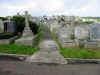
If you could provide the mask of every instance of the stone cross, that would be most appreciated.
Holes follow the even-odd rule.
[[[25,11],[25,27],[23,32],[23,36],[27,34],[28,34],[32,33],[33,35],[32,30],[30,29],[28,17],[28,13],[29,12]]]
[[[23,36],[14,42],[18,45],[33,46],[33,42],[35,42],[33,40],[34,36],[31,29],[30,29],[28,17],[28,13],[29,12],[25,11],[25,25],[24,30],[22,35]]]

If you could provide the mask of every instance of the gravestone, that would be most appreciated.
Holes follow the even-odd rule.
[[[63,27],[59,29],[59,38],[68,40],[71,39],[71,33],[67,28]]]
[[[89,40],[90,36],[89,35],[90,33],[89,32],[90,30],[89,25],[85,24],[81,24],[81,25],[75,27],[75,32],[74,30],[75,38],[75,42],[77,47],[83,48],[85,45],[87,40]]]
[[[4,32],[4,24],[2,20],[0,20],[0,33]]]
[[[26,10],[25,15],[25,27],[21,38],[15,41],[16,44],[19,45],[34,46],[33,45],[33,35],[32,31],[29,26],[28,16],[28,12]]]
[[[4,24],[4,32],[15,32],[16,29],[16,25],[14,21],[5,21]]]
[[[81,24],[83,25],[76,26],[75,29],[74,33],[75,35],[75,39],[82,40],[88,40],[89,38],[89,26],[87,25]]]
[[[59,25],[57,21],[53,21],[51,25],[50,23],[50,31],[52,32],[56,30],[59,26]]]
[[[73,40],[71,39],[72,33],[70,30],[70,29],[64,27],[60,29],[59,30],[59,34],[58,39],[60,43],[61,43],[63,48],[67,48],[66,47],[68,48],[69,47],[74,47],[75,45]]]
[[[100,24],[91,24],[90,27],[90,38],[91,40],[95,40],[96,42],[96,40],[100,41]]]
[[[100,24],[98,23],[96,24],[91,24],[90,27],[90,40],[85,44],[85,48],[100,48]]]

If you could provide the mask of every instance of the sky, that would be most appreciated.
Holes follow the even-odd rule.
[[[89,16],[96,17],[100,17],[100,0],[0,0],[0,16],[10,16],[18,14],[16,13],[21,13],[21,14],[25,11],[27,10],[32,16],[41,16],[45,15],[49,16],[56,15],[60,15],[75,16],[85,16],[83,17]]]

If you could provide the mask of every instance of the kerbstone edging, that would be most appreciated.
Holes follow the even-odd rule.
[[[70,58],[65,58],[65,59],[68,63],[66,64],[100,64],[100,59],[84,59]],[[29,55],[25,55],[13,54],[0,53],[0,57],[8,57],[6,58],[10,57],[8,58],[14,58],[19,60],[20,61],[25,61],[28,56],[29,58]],[[40,64],[42,63],[38,62],[36,63],[40,63]],[[44,64],[46,63],[41,62]],[[51,64],[53,64],[52,62]],[[55,62],[55,64],[56,64],[56,63]]]
[[[70,64],[100,64],[100,59],[79,59],[75,58],[77,59],[69,58],[65,58],[69,65]]]
[[[12,58],[16,59],[20,61],[24,61],[28,56],[29,55],[22,55],[16,54],[12,54],[0,53],[0,57],[11,58]]]

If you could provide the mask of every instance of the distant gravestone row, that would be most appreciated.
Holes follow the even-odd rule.
[[[77,23],[75,24],[76,21],[74,16],[74,18],[72,17],[62,17],[64,18],[60,17],[61,18],[53,17],[50,18],[46,17],[35,17],[30,19],[32,20],[39,24],[48,25],[48,28],[49,26],[51,32],[54,33],[59,41],[66,46],[76,46],[74,47],[81,45],[81,44],[85,46],[84,47],[88,48],[91,47],[89,48],[94,47],[100,47],[99,44],[100,46],[100,26],[99,22],[98,24],[90,24],[92,25],[86,24]],[[25,27],[22,35],[21,38],[20,38],[16,40],[15,41],[16,44],[21,45],[31,45],[32,47],[34,39],[33,36],[34,36],[29,26],[29,17],[27,12],[25,12]],[[4,23],[1,19],[0,21],[0,31],[1,31],[0,33],[5,32],[14,32],[15,30],[15,22],[11,21],[7,20],[9,21],[4,21]]]
[[[58,40],[62,43],[64,47],[71,46],[69,47],[73,46],[77,47],[81,46],[82,48],[82,46],[86,48],[92,48],[92,47],[96,48],[100,48],[100,41],[99,43],[100,39],[100,30],[99,27],[100,29],[100,24],[98,23],[99,24],[94,24],[88,25],[90,24],[86,24],[82,23],[84,24],[80,23],[80,22],[75,24],[75,20],[74,19],[72,23],[70,19],[70,24],[69,22],[65,20],[65,23],[64,21],[59,23],[57,19],[54,21],[52,22],[54,23],[48,24],[51,32],[55,34]]]

